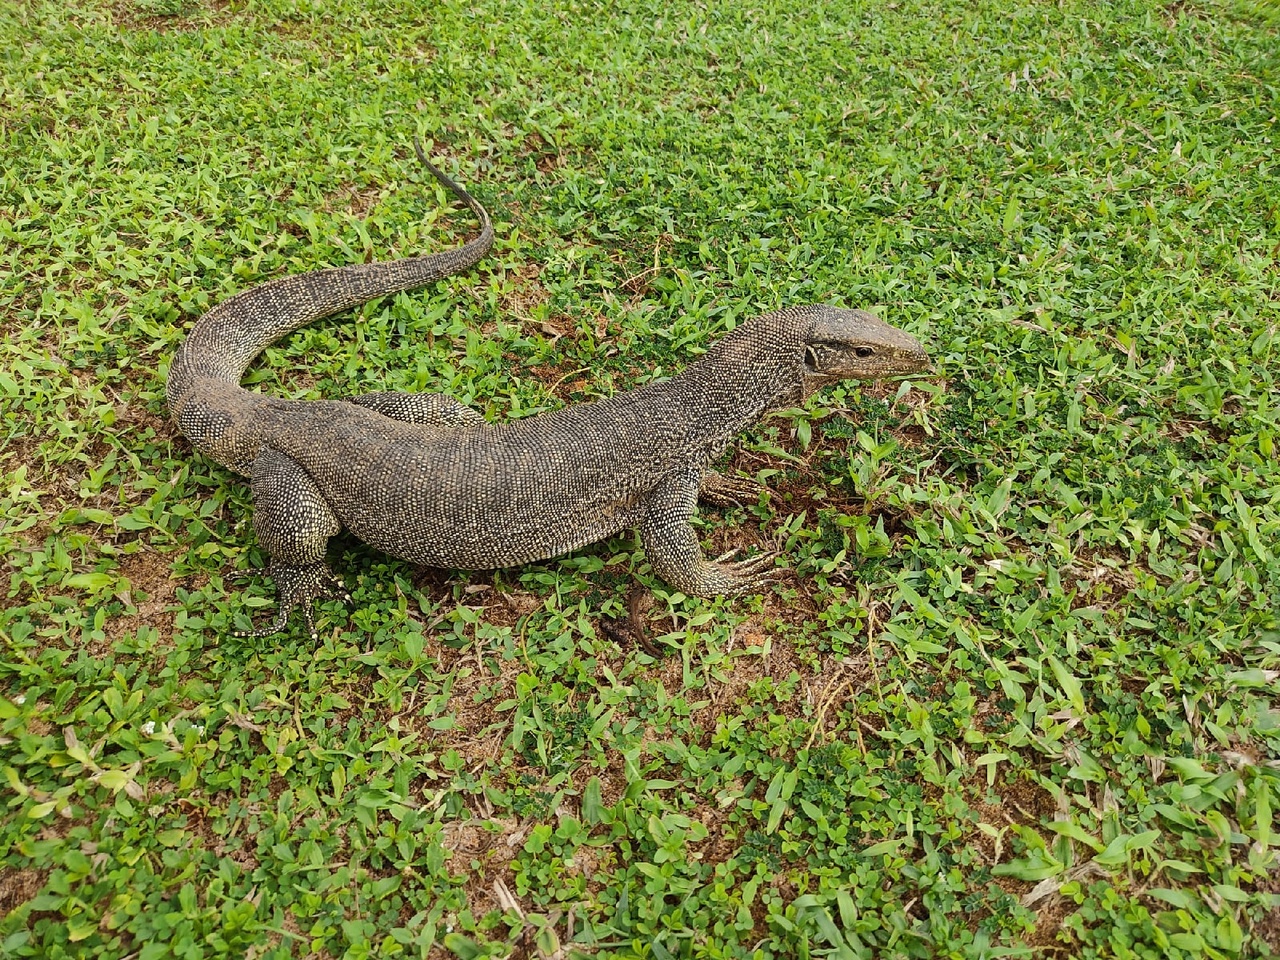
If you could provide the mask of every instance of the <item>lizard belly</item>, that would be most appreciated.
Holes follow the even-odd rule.
[[[499,507],[489,510],[477,503],[452,503],[438,493],[376,514],[364,509],[339,518],[360,539],[386,553],[418,564],[465,569],[486,569],[511,566],[559,556],[637,525],[645,514],[642,504],[626,502],[579,504],[578,509],[562,510],[556,515],[534,511],[513,511]]]

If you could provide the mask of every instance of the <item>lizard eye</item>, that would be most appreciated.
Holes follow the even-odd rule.
[[[854,349],[855,356],[861,359],[865,359],[873,356],[875,352],[872,347],[865,346],[861,346]]]

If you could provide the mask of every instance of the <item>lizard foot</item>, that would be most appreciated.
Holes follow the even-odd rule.
[[[707,487],[709,475],[692,466],[674,473],[662,481],[651,494],[647,506],[647,514],[640,525],[643,545],[654,572],[676,591],[686,595],[706,598],[747,593],[761,588],[772,579],[771,569],[778,555],[777,551],[767,551],[751,558],[729,562],[732,552],[710,562],[704,557],[698,537],[689,522],[695,512],[698,493]]]
[[[703,583],[712,587],[712,592],[699,594],[705,596],[722,595],[739,595],[759,590],[776,580],[773,570],[775,561],[781,555],[775,550],[769,550],[755,556],[735,561],[729,560],[741,551],[735,549],[706,564]]]
[[[312,640],[318,639],[312,606],[314,599],[335,598],[350,604],[352,598],[341,579],[322,562],[294,565],[273,562],[268,573],[275,582],[277,590],[277,614],[267,627],[250,631],[235,631],[233,635],[237,637],[262,638],[274,635],[284,630],[290,613],[296,607],[300,608]]]

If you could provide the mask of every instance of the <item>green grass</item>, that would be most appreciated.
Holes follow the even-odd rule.
[[[1257,957],[1280,953],[1279,468],[1280,16],[1263,2],[878,2],[827,4],[352,0],[75,0],[0,5],[0,578],[1,955],[17,957],[892,957]],[[332,554],[356,593],[353,609],[321,604],[322,641],[231,637],[273,602],[262,578],[232,584],[229,573],[261,567],[246,483],[196,456],[168,423],[162,393],[168,358],[195,317],[222,298],[284,273],[444,248],[474,226],[410,160],[416,133],[493,209],[500,239],[473,273],[306,329],[271,351],[250,375],[257,390],[316,399],[376,389],[446,390],[500,420],[606,394],[678,368],[741,317],[810,300],[869,307],[928,342],[940,376],[905,386],[841,387],[748,433],[727,462],[771,486],[761,504],[703,517],[709,550],[775,539],[786,547],[779,585],[761,598],[702,603],[666,593],[630,535],[539,565],[485,575],[416,570],[340,537]],[[649,625],[665,657],[610,637],[634,575],[654,593]]]

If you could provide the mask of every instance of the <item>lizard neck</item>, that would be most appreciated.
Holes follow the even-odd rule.
[[[765,315],[742,325],[713,345],[702,358],[669,381],[668,387],[684,409],[690,411],[693,439],[709,459],[723,451],[741,431],[755,423],[770,411],[801,402],[803,395],[798,364],[803,350],[799,334],[775,324],[760,322],[771,315]]]

